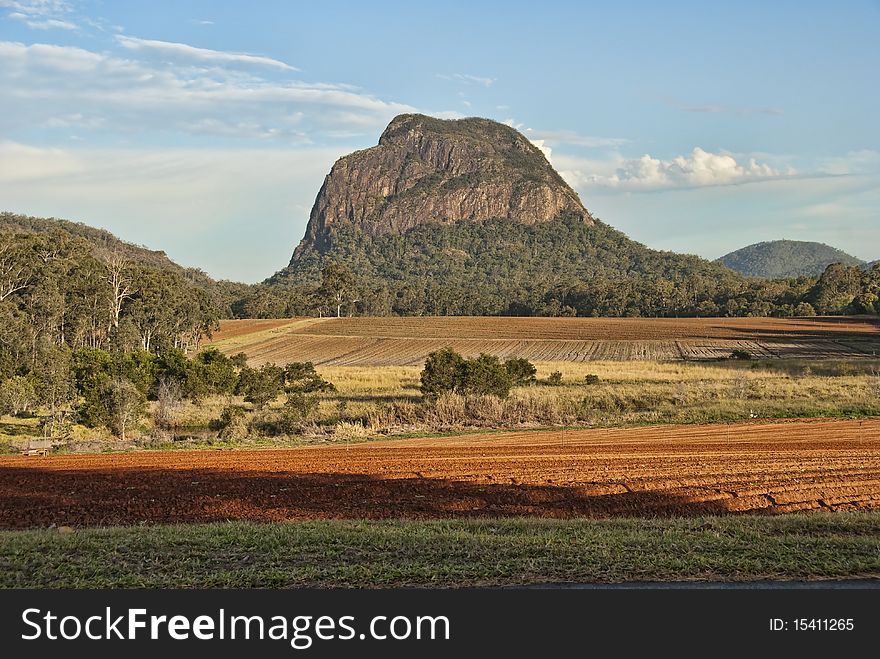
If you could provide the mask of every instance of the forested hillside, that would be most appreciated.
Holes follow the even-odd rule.
[[[876,292],[877,271],[861,273],[858,268],[834,270],[823,280],[807,277],[778,280],[749,280],[719,265],[696,257],[649,249],[599,221],[587,226],[576,215],[529,226],[509,219],[459,223],[451,225],[423,224],[401,235],[369,235],[344,225],[327,232],[324,251],[301,250],[294,265],[270,278],[268,287],[253,291],[240,305],[241,314],[257,316],[350,313],[384,315],[568,315],[591,316],[779,316],[875,312],[870,296]]]
[[[125,243],[106,232],[75,223],[4,214],[0,216],[0,375],[7,375],[46,360],[46,355],[57,349],[98,348],[153,351],[174,347],[185,351],[195,348],[203,335],[210,332],[221,317],[230,317],[232,298],[247,286],[215,282],[199,271],[184,269],[168,260],[163,254]]]
[[[840,263],[851,266],[862,265],[862,261],[840,250],[818,242],[780,240],[759,243],[742,248],[719,258],[718,262],[744,275],[752,277],[775,278],[806,276],[819,276],[831,263]]]

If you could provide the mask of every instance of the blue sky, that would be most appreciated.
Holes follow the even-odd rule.
[[[0,85],[5,103],[0,118],[0,209],[73,219],[109,229],[127,240],[166,250],[173,259],[223,278],[257,282],[284,266],[303,232],[314,197],[333,162],[345,153],[375,144],[384,126],[396,113],[418,111],[443,117],[484,116],[512,124],[540,146],[596,216],[652,247],[716,257],[752,242],[782,238],[823,241],[868,260],[880,258],[880,1],[707,3],[467,2],[420,3],[406,2],[80,2],[76,0],[0,0]]]

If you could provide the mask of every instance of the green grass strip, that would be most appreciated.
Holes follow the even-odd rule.
[[[0,588],[174,587],[193,588],[305,587],[486,586],[559,582],[599,582],[689,580],[727,581],[880,578],[880,511],[776,516],[737,516],[667,519],[548,520],[536,519],[406,521],[325,521],[280,524],[234,523],[81,529],[71,533],[43,530],[0,532]]]

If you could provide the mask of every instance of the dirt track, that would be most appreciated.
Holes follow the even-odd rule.
[[[0,528],[210,521],[236,519],[275,521],[326,518],[419,518],[528,515],[555,517],[630,515],[662,516],[759,511],[774,513],[823,508],[837,510],[880,508],[880,420],[863,421],[795,421],[783,423],[700,426],[666,426],[631,429],[509,433],[377,442],[350,446],[252,451],[153,452],[47,457],[0,457]]]

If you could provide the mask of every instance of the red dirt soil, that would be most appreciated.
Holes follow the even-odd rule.
[[[114,525],[232,520],[285,521],[331,518],[430,518],[528,515],[546,517],[664,516],[753,512],[780,513],[812,509],[841,510],[880,508],[880,420],[861,421],[797,421],[773,423],[505,433],[375,442],[354,445],[270,450],[194,451],[0,458],[0,528]]]

